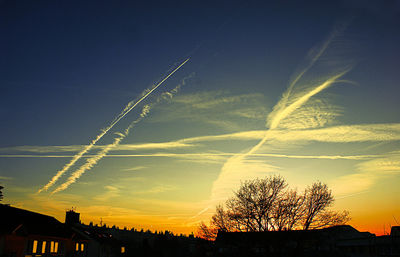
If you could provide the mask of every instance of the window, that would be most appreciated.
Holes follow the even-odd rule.
[[[56,254],[58,251],[58,242],[55,242],[54,251]]]
[[[36,240],[34,240],[33,243],[32,253],[36,253],[37,251],[38,241]]]
[[[76,251],[79,251],[79,243],[76,243]]]
[[[121,253],[125,253],[125,247],[123,246],[121,246]]]
[[[81,250],[83,253],[84,249],[84,244],[82,242],[81,246]]]
[[[42,254],[46,252],[46,241],[43,241],[42,244],[42,252],[41,250]]]
[[[50,244],[50,252],[53,253],[54,251],[54,241],[51,241]]]

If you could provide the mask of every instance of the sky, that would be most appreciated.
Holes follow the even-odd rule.
[[[391,225],[400,225],[400,119],[399,110],[400,76],[398,70],[400,66],[400,1],[222,1],[20,1],[2,0],[0,6],[0,183],[3,187],[4,203],[54,216],[63,222],[66,209],[74,207],[81,215],[82,222],[152,230],[168,230],[178,233],[193,233],[201,220],[207,222],[218,204],[231,197],[242,181],[279,174],[285,177],[290,187],[301,190],[319,180],[327,184],[336,198],[333,210],[348,210],[352,218],[350,224],[359,230],[382,234],[387,233]]]

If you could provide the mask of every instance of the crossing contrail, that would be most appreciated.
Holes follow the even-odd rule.
[[[94,156],[87,159],[85,164],[84,164],[79,168],[73,172],[66,182],[62,184],[53,191],[52,194],[62,191],[66,189],[84,174],[84,173],[92,168],[103,158],[107,156],[108,152],[119,145],[121,141],[129,135],[131,129],[144,118],[147,116],[153,106],[164,100],[166,95],[171,98],[178,92],[181,86],[185,85],[187,79],[192,77],[193,73],[182,80],[182,83],[177,86],[169,92],[163,93],[154,103],[145,105],[142,110],[140,117],[135,120],[125,129],[123,133],[116,133],[119,137],[114,138],[114,142],[108,145],[102,150]]]
[[[114,142],[108,145],[104,148],[98,153],[94,156],[87,159],[85,164],[72,173],[70,177],[62,184],[55,189],[52,194],[65,190],[79,178],[88,170],[98,163],[102,158],[106,156],[108,152],[120,144],[121,141],[128,135],[130,130],[133,126],[139,122],[148,114],[149,110],[149,106],[147,104],[143,109],[141,114],[139,118],[132,122],[125,131],[124,133],[116,133],[119,137],[114,138]]]
[[[320,60],[326,53],[335,39],[346,28],[346,23],[341,27],[335,28],[326,41],[319,47],[313,48],[308,57],[309,62],[294,78],[289,84],[288,88],[283,94],[281,98],[273,108],[272,112],[267,117],[267,129],[259,142],[248,150],[238,154],[228,159],[223,166],[217,179],[214,181],[211,194],[210,203],[215,203],[225,198],[228,193],[232,191],[232,185],[237,184],[240,180],[247,179],[253,176],[259,176],[268,172],[274,172],[278,169],[275,166],[268,164],[247,165],[246,158],[253,156],[268,140],[274,139],[273,135],[278,132],[284,121],[293,115],[296,111],[301,110],[304,105],[313,97],[336,83],[341,82],[339,79],[345,75],[350,70],[352,66],[348,64],[330,71],[327,75],[304,85],[304,87],[299,87],[296,94],[292,93],[299,85],[303,78]],[[244,167],[245,164],[248,166]]]
[[[46,191],[67,171],[86,153],[92,149],[95,144],[125,116],[141,102],[145,99],[155,90],[160,86],[171,76],[178,70],[187,62],[188,62],[190,58],[188,58],[183,62],[150,90],[145,94],[138,100],[133,105],[131,101],[125,108],[123,112],[119,115],[113,121],[109,126],[102,130],[103,131],[82,150],[73,157],[70,162],[65,165],[62,169],[58,171],[46,185],[39,189],[37,193],[44,191]]]

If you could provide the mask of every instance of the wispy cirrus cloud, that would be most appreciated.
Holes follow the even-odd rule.
[[[357,193],[367,190],[375,184],[375,182],[384,177],[396,175],[400,174],[400,151],[395,151],[386,154],[382,156],[361,162],[356,165],[356,172],[346,175],[340,177],[332,181],[333,189],[335,193],[341,196],[346,195]]]
[[[223,167],[219,176],[213,184],[211,199],[211,201],[215,203],[227,197],[231,193],[233,185],[239,185],[241,180],[264,176],[269,173],[278,171],[277,167],[271,166],[263,162],[257,164],[249,163],[246,158],[257,152],[265,143],[267,140],[271,140],[273,138],[274,130],[279,128],[281,121],[285,119],[298,109],[312,97],[332,85],[338,79],[348,71],[342,71],[326,80],[320,84],[314,86],[307,90],[302,94],[295,97],[296,100],[287,102],[287,106],[284,108],[276,108],[268,118],[268,122],[269,128],[260,142],[247,151],[241,154],[239,154],[227,160]]]
[[[164,185],[157,185],[148,189],[140,191],[136,191],[132,194],[137,195],[142,195],[155,194],[162,193],[170,191],[173,191],[178,189],[176,186],[163,184]]]
[[[269,143],[280,142],[286,144],[292,144],[298,142],[304,143],[311,142],[334,143],[382,142],[400,141],[400,123],[391,123],[387,124],[374,124],[344,125],[313,129],[291,130],[287,129],[268,131]],[[204,144],[219,141],[254,141],[263,139],[267,133],[264,129],[255,131],[247,131],[235,133],[187,138],[175,141],[156,143],[150,143],[127,145],[119,145],[113,148],[112,151],[123,150],[127,151],[152,150],[168,150],[185,149],[189,148],[195,151],[200,146],[198,143]],[[211,158],[218,158],[217,162],[225,160],[224,156],[230,156],[234,153],[213,152],[181,153],[165,153],[155,152],[157,153],[139,154],[122,153],[120,154],[110,154],[106,157],[176,157],[189,158],[199,156],[203,156]],[[48,155],[40,154],[36,155],[28,154],[2,154],[0,157],[7,158],[17,157],[20,158],[26,157],[27,158],[67,158],[74,155]],[[39,153],[57,153],[53,150],[53,146],[40,146],[37,148],[31,145],[28,149],[33,149],[34,154],[38,148]],[[85,158],[89,158],[95,156],[91,154],[87,154]],[[21,148],[17,147],[12,149],[17,150]],[[322,158],[333,158],[328,156]],[[24,147],[22,152],[26,152]],[[105,148],[102,145],[100,149]],[[55,148],[59,149],[57,145]]]
[[[134,167],[122,169],[120,170],[123,171],[136,171],[145,169],[148,167],[142,166],[136,166]]]
[[[383,123],[379,124],[340,125],[322,128],[308,129],[278,129],[268,132],[270,139],[283,142],[310,141],[338,143],[365,142],[380,142],[400,140],[400,123]],[[206,142],[235,140],[240,141],[250,141],[259,140],[265,137],[267,131],[263,130],[253,130],[234,133],[186,138],[175,141],[155,143],[129,144],[120,144],[112,150],[117,151],[159,150],[187,148],[195,148],[199,146],[197,143]],[[0,148],[0,152],[21,152],[44,153],[55,153],[79,151],[83,146],[18,146],[14,147]],[[107,145],[95,146],[98,149],[103,149]],[[12,154],[0,155],[6,157],[7,155],[11,156]],[[70,157],[70,155],[64,155],[61,157]],[[25,155],[17,155],[22,157]]]
[[[160,122],[176,120],[183,120],[208,124],[230,131],[239,130],[243,129],[245,124],[251,123],[256,124],[262,124],[267,113],[264,95],[259,93],[245,94],[236,94],[226,91],[205,91],[189,94],[183,94],[173,99],[173,104],[159,111],[151,120],[154,122]]]
[[[251,161],[249,164],[249,157],[260,150],[264,144],[280,136],[277,132],[285,132],[296,128],[297,135],[303,129],[318,128],[327,124],[329,120],[338,115],[336,111],[328,105],[328,108],[320,103],[316,105],[311,104],[316,101],[315,97],[333,85],[339,83],[343,76],[350,71],[351,65],[345,62],[333,63],[334,62],[327,63],[327,51],[334,40],[344,27],[337,27],[321,45],[313,49],[309,54],[307,64],[297,73],[289,84],[288,88],[268,115],[266,124],[267,128],[263,137],[260,141],[248,150],[228,159],[224,164],[218,177],[213,184],[210,202],[215,204],[229,196],[234,188],[238,186],[242,180],[251,178],[260,177],[272,172],[277,172],[279,168],[264,162],[255,165]],[[311,68],[317,72],[318,76],[307,76]],[[304,122],[299,122],[299,118],[305,119]],[[299,136],[294,139],[299,140]]]
[[[400,123],[381,124],[371,124],[349,125],[342,125],[322,128],[308,129],[299,129],[295,130],[285,129],[277,129],[268,131],[264,130],[248,131],[211,136],[194,137],[180,140],[180,142],[185,142],[192,143],[197,142],[227,140],[257,140],[262,139],[267,135],[270,140],[274,140],[284,142],[307,141],[328,142],[334,143],[339,142],[347,143],[354,142],[375,142],[400,140]]]
[[[108,186],[104,186],[104,188],[105,192],[97,196],[93,197],[93,200],[100,201],[107,201],[111,199],[119,196],[120,194],[120,190],[117,186],[111,185],[106,185]]]

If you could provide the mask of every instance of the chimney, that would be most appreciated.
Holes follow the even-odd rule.
[[[80,213],[78,213],[71,209],[71,210],[66,211],[65,222],[65,224],[70,225],[79,224],[80,222]]]

